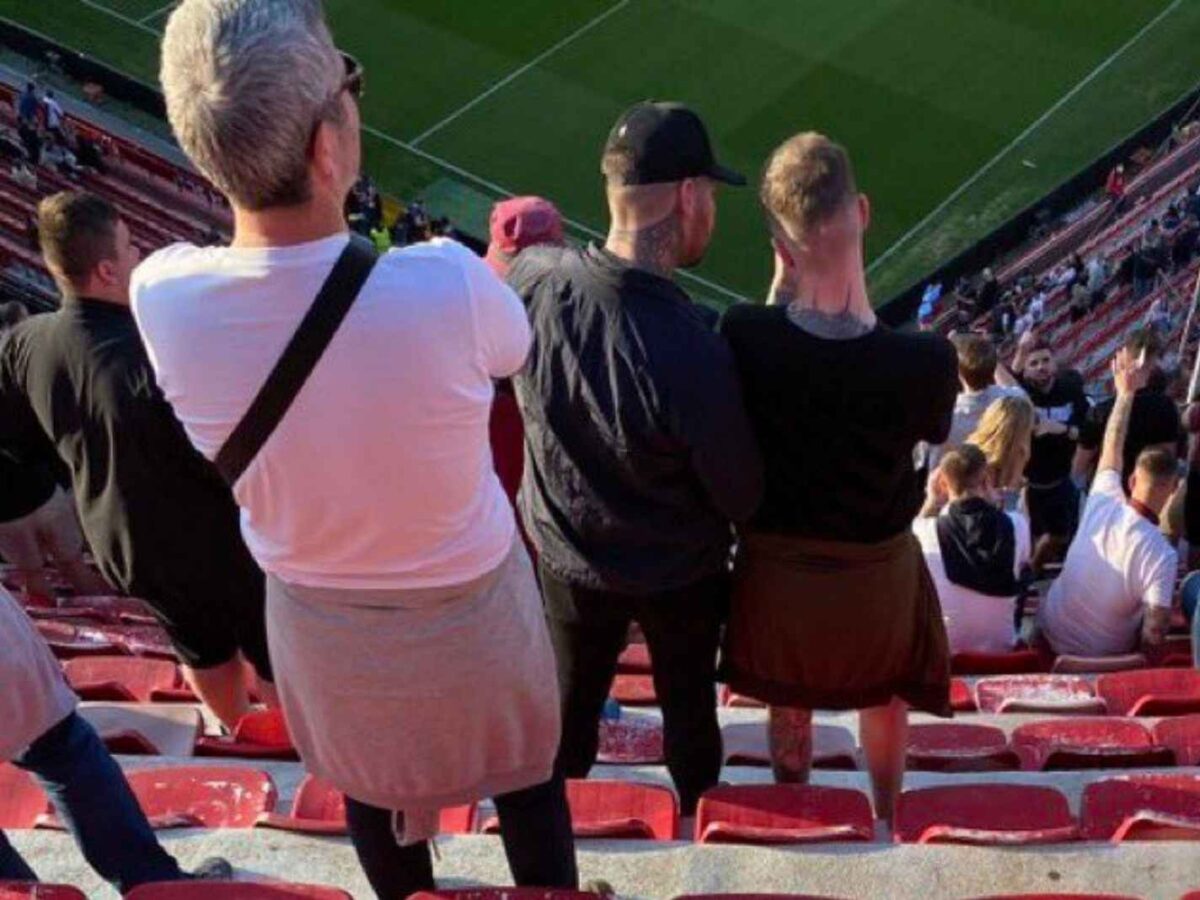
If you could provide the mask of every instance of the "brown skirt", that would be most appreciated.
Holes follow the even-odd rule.
[[[950,674],[948,643],[937,594],[915,536],[908,532],[875,544],[857,544],[751,533],[743,539],[735,566],[732,608],[723,651],[722,679],[736,692],[773,705],[821,709],[859,709],[882,705],[899,696],[914,707],[941,716],[950,716],[949,692]]]

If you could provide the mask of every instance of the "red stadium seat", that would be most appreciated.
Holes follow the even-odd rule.
[[[742,723],[726,725],[722,730],[724,749],[724,764],[732,766],[767,766],[771,764],[765,723]],[[816,724],[812,726],[813,746],[813,767],[821,769],[858,769],[856,741],[849,729],[839,726]]]
[[[1086,893],[1032,893],[1024,894],[990,895],[986,897],[974,898],[974,900],[1141,900],[1141,898],[1125,895],[1098,894]]]
[[[647,674],[617,674],[614,679],[610,691],[610,696],[624,706],[654,706],[658,704],[652,676]]]
[[[973,692],[970,686],[960,678],[952,678],[950,689],[950,699],[951,707],[954,712],[973,712],[977,709]]]
[[[267,773],[247,768],[223,767],[174,766],[128,772],[126,776],[139,804],[154,828],[251,828],[262,814],[274,810],[277,797],[275,785]],[[55,817],[48,816],[42,822],[46,827],[61,828]]]
[[[1140,653],[1119,656],[1091,657],[1061,655],[1056,658],[1051,669],[1052,674],[1094,674],[1126,671],[1146,668],[1148,664],[1146,656]]]
[[[34,827],[38,820],[49,808],[48,799],[34,778],[24,771],[8,763],[0,763],[0,829],[29,829]]]
[[[1171,748],[1175,752],[1177,766],[1200,766],[1200,715],[1190,715],[1164,719],[1153,726],[1152,735],[1157,744]]]
[[[1107,703],[1111,715],[1152,716],[1200,713],[1200,672],[1192,669],[1162,668],[1102,675],[1097,682],[1097,692]]]
[[[835,900],[837,899],[817,895],[797,894],[732,893],[717,893],[715,894],[691,894],[678,896],[673,900]]]
[[[86,895],[76,888],[70,886],[41,883],[6,881],[0,881],[0,900],[87,900]]]
[[[164,660],[125,656],[87,656],[67,660],[63,667],[68,683],[82,700],[120,702],[151,702],[155,693],[176,690],[180,684],[179,670],[175,663]]]
[[[765,708],[766,704],[756,699],[735,693],[726,685],[722,684],[719,690],[718,698],[720,706],[731,708]]]
[[[899,843],[952,843],[986,845],[1025,845],[1058,843],[1079,840],[1079,829],[1070,812],[1066,797],[1054,788],[1038,786],[1005,784],[964,784],[911,790],[902,793],[897,810],[895,837]]]
[[[310,774],[305,776],[298,788],[289,815],[266,811],[258,816],[255,826],[302,833],[340,836],[347,834],[344,794],[326,782]],[[475,815],[475,804],[442,809],[439,827],[442,834],[466,834],[472,832]]]
[[[1035,650],[1015,650],[1007,653],[957,653],[952,656],[951,666],[952,674],[957,675],[983,676],[1019,674],[1045,672],[1047,668],[1046,660]]]
[[[652,670],[652,664],[647,644],[639,642],[630,642],[618,658],[618,672],[624,674],[650,674]]]
[[[96,628],[54,621],[36,621],[36,626],[39,633],[50,647],[55,656],[61,659],[69,659],[84,656],[129,654],[127,648],[111,639],[108,635]]]
[[[1106,709],[1104,702],[1096,696],[1090,679],[1079,676],[1034,674],[980,678],[975,685],[975,700],[980,712],[994,713],[1023,712],[1087,714],[1103,714]]]
[[[567,798],[570,806],[574,835],[579,838],[674,840],[678,835],[679,811],[677,798],[671,789],[654,785],[631,782],[600,780],[567,780]],[[486,821],[479,830],[484,833],[500,833],[500,821],[494,817]]]
[[[824,842],[871,841],[874,837],[874,822],[867,795],[855,790],[792,784],[723,786],[711,789],[700,798],[696,816],[696,840],[702,843],[772,844],[804,844]]]
[[[1041,721],[1020,725],[1012,732],[1012,744],[1022,756],[1025,768],[1037,770],[1112,768],[1135,768],[1174,765],[1174,755],[1169,748],[1156,745],[1150,731],[1143,725],[1133,720],[1116,718],[1076,718]]]
[[[175,881],[177,882],[146,884],[135,888],[125,895],[125,900],[352,900],[351,894],[333,887],[285,883],[229,882],[211,881]]]
[[[480,888],[444,889],[420,892],[410,895],[408,900],[599,900],[596,893],[557,889],[527,888]]]
[[[1085,839],[1119,842],[1127,840],[1200,840],[1200,775],[1168,774],[1142,774],[1108,778],[1086,785],[1083,794],[1081,808],[1082,831]]]
[[[604,764],[637,765],[660,764],[664,758],[663,732],[661,722],[647,717],[633,717],[627,715],[616,721],[604,720],[600,722],[597,762]]]
[[[233,734],[230,738],[202,736],[197,740],[195,751],[197,756],[206,757],[267,759],[297,761],[299,756],[292,743],[282,712],[276,709],[267,709],[252,712],[244,716],[236,723]]]
[[[971,772],[1012,770],[1020,768],[1020,758],[1010,745],[1004,732],[996,727],[974,724],[947,723],[911,724],[909,731],[907,765],[912,770],[947,772]]]

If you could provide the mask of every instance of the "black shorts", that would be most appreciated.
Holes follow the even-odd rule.
[[[166,578],[146,578],[131,586],[130,593],[143,599],[151,608],[166,632],[182,663],[192,669],[213,668],[230,661],[239,651],[263,679],[273,681],[267,646],[265,619],[265,576],[243,547],[241,553],[224,554],[213,560],[209,570],[201,572],[193,565],[183,566]],[[193,575],[183,582],[174,576]]]
[[[1026,488],[1026,501],[1029,513],[1032,537],[1036,540],[1044,534],[1069,541],[1077,529],[1079,518],[1079,492],[1071,478],[1065,478],[1050,487],[1036,487],[1031,485]]]

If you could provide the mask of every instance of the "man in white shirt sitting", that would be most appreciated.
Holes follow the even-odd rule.
[[[1150,647],[1160,644],[1169,621],[1177,564],[1176,552],[1158,529],[1158,518],[1178,484],[1178,468],[1173,454],[1155,448],[1141,452],[1129,481],[1130,495],[1127,501],[1121,483],[1123,454],[1135,392],[1146,384],[1150,369],[1124,348],[1112,363],[1117,396],[1106,430],[1100,462],[1078,532],[1069,549],[1061,576],[1052,586],[1038,613],[1040,629],[1056,653],[1090,656],[1117,655],[1132,652],[1141,644]]]
[[[913,527],[938,592],[952,653],[971,652],[998,653],[1012,650],[1015,640],[1017,598],[1021,591],[1020,578],[1029,561],[1031,552],[1030,525],[1023,513],[998,510],[989,482],[987,456],[971,443],[947,451],[930,480],[929,499]]]

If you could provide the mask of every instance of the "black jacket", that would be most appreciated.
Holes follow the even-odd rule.
[[[529,309],[535,338],[527,366],[514,380],[526,430],[526,464],[520,502],[525,525],[545,567],[564,581],[638,596],[681,587],[726,569],[731,542],[731,524],[751,517],[762,498],[762,466],[729,347],[714,331],[716,316],[695,304],[675,282],[632,267],[595,245],[585,249],[534,247],[519,255],[507,278]]]

